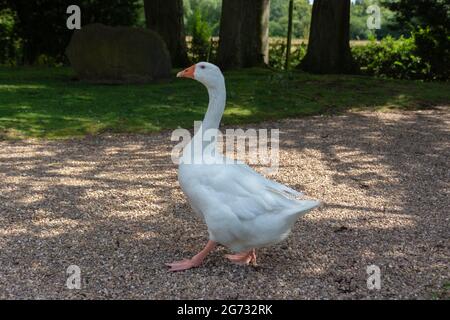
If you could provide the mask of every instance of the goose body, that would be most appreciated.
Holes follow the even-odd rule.
[[[210,240],[220,243],[235,252],[240,252],[275,244],[285,239],[288,235],[293,225],[298,218],[319,205],[317,201],[294,199],[302,194],[276,182],[267,179],[259,174],[243,163],[234,164],[181,164],[179,170],[179,183],[193,209],[207,224]]]
[[[268,179],[256,172],[244,163],[229,159],[217,152],[209,153],[203,151],[209,147],[214,147],[214,141],[204,141],[203,133],[208,130],[214,130],[218,128],[224,111],[226,99],[226,92],[224,79],[220,69],[213,64],[201,62],[179,73],[179,77],[192,78],[204,84],[208,90],[209,98],[209,106],[201,128],[184,150],[180,160],[178,181],[194,212],[200,216],[207,225],[210,240],[207,246],[197,255],[190,259],[168,264],[172,271],[181,271],[200,265],[207,254],[219,243],[225,246],[238,254],[227,256],[232,262],[243,263],[256,262],[255,249],[272,245],[284,240],[289,234],[293,225],[299,217],[320,205],[320,201],[308,200],[298,200],[303,194],[279,183]]]

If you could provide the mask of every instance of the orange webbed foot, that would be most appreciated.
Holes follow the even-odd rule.
[[[171,263],[167,263],[166,266],[170,267],[169,271],[172,272],[183,271],[191,269],[197,267],[201,265],[202,261],[197,261],[193,259],[186,259],[184,260],[178,261]]]
[[[254,248],[253,250],[232,255],[225,255],[225,257],[234,263],[244,265],[248,265],[252,264],[253,266],[257,266],[256,259],[256,252]]]
[[[196,255],[191,259],[187,259],[171,263],[167,263],[166,266],[170,267],[169,271],[172,272],[183,271],[198,267],[201,265],[205,258],[208,254],[210,252],[216,247],[216,243],[212,241],[209,241],[203,250]]]

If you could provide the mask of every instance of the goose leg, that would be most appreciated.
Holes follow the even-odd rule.
[[[252,258],[250,262],[253,266],[257,266],[257,262],[256,249],[253,249],[252,252]]]
[[[226,255],[225,257],[227,258],[234,263],[239,264],[247,265],[251,264],[255,266],[257,265],[256,260],[256,251],[257,250],[253,249],[252,250],[232,255]]]
[[[214,241],[209,241],[205,247],[205,248],[192,258],[190,259],[186,259],[181,261],[165,264],[169,267],[170,267],[169,271],[173,272],[186,270],[200,266],[207,255],[213,250],[214,250],[217,245]]]

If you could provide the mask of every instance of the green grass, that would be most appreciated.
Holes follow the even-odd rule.
[[[171,82],[143,85],[96,85],[73,81],[72,71],[68,68],[12,68],[0,67],[0,138],[69,138],[104,132],[131,133],[146,133],[179,127],[188,128],[193,127],[193,120],[202,120],[207,104],[207,94],[205,89],[196,81],[174,78]],[[233,125],[247,123],[256,123],[260,121],[327,113],[335,113],[350,109],[358,110],[370,108],[378,110],[427,108],[442,104],[448,105],[450,101],[450,85],[446,83],[425,83],[409,81],[387,80],[358,76],[315,76],[297,72],[285,74],[261,69],[254,69],[226,73],[228,92],[228,103],[223,123]]]

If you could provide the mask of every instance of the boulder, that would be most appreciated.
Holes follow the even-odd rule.
[[[99,24],[85,25],[81,30],[75,31],[67,49],[66,54],[79,79],[91,82],[102,83],[143,83],[170,77],[171,67],[170,55],[164,42],[158,34],[150,30],[140,28],[124,27],[112,27]]]

